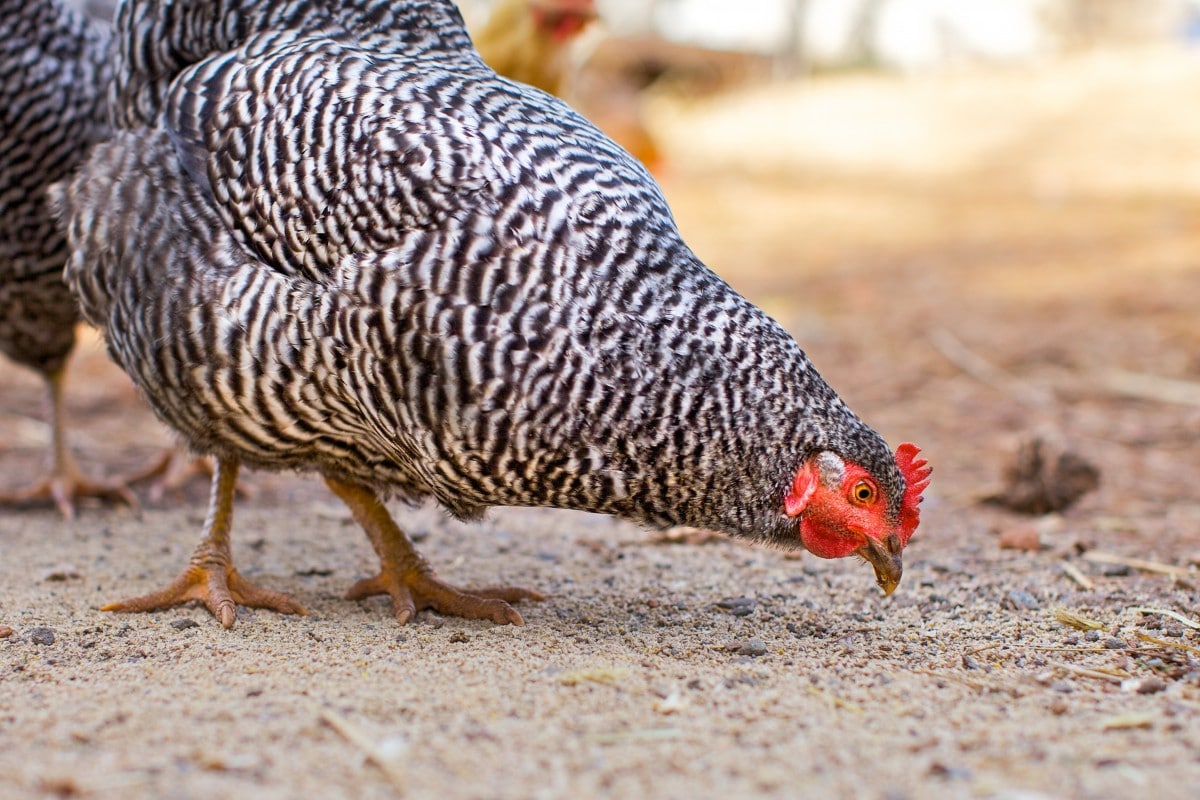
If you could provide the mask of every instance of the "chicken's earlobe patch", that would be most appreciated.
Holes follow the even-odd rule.
[[[785,499],[785,512],[788,517],[797,517],[804,511],[816,490],[819,479],[819,473],[814,461],[810,459],[804,463],[796,473],[791,490]]]

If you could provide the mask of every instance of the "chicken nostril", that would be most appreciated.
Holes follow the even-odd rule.
[[[896,533],[890,533],[886,538],[884,542],[885,548],[890,555],[898,555],[902,550],[902,546],[899,537]]]

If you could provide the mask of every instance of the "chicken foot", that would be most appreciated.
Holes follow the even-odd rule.
[[[325,480],[330,489],[349,507],[355,519],[368,535],[381,563],[379,575],[356,582],[347,592],[347,599],[356,600],[385,593],[392,597],[394,615],[401,625],[410,622],[418,611],[429,608],[443,614],[473,619],[486,619],[498,624],[524,625],[523,617],[509,604],[520,601],[544,599],[536,592],[516,587],[497,587],[474,590],[458,589],[438,579],[429,563],[417,552],[408,536],[398,527],[375,492],[363,486],[342,481],[326,475]]]
[[[214,473],[209,507],[205,523],[205,536],[192,555],[186,568],[164,589],[134,598],[102,606],[103,611],[134,612],[159,610],[193,600],[201,600],[224,628],[230,628],[236,623],[236,605],[269,609],[284,613],[307,614],[306,609],[284,594],[259,587],[242,577],[232,563],[230,533],[239,462],[234,459],[217,459],[217,467]]]
[[[78,468],[65,442],[65,413],[62,396],[64,372],[59,368],[47,376],[51,417],[51,467],[48,473],[30,486],[11,492],[0,493],[0,506],[24,506],[52,500],[65,519],[73,519],[75,514],[75,499],[82,497],[95,497],[103,500],[123,503],[136,509],[139,504],[127,485],[144,478],[145,472],[111,481],[98,481],[87,478]]]

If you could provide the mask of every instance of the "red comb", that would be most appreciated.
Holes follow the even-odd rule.
[[[920,449],[912,443],[903,443],[897,449],[895,455],[896,462],[906,481],[906,489],[900,514],[901,529],[899,534],[902,541],[902,546],[906,544],[919,525],[919,505],[923,498],[921,493],[929,484],[932,469],[924,458],[919,458]]]

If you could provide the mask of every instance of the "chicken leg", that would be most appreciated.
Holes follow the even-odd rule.
[[[80,472],[65,442],[65,413],[62,396],[64,370],[60,367],[46,376],[51,417],[51,453],[52,461],[49,473],[28,487],[11,492],[0,493],[0,506],[23,506],[51,500],[66,519],[73,519],[75,514],[75,500],[80,497],[95,497],[109,501],[121,502],[135,509],[139,504],[127,485],[145,477],[143,473],[108,482],[91,480]]]
[[[193,600],[200,600],[225,628],[230,628],[236,623],[236,605],[270,609],[284,613],[307,614],[303,607],[284,594],[258,587],[241,576],[233,565],[229,535],[232,521],[232,509],[239,465],[236,459],[220,458],[214,473],[209,507],[205,523],[205,536],[192,555],[188,565],[178,577],[164,589],[131,599],[102,606],[103,611],[134,612],[158,610]]]
[[[362,486],[325,475],[326,484],[350,509],[354,518],[366,532],[382,564],[379,575],[358,581],[347,592],[347,599],[355,600],[379,594],[389,594],[393,600],[393,614],[402,625],[410,622],[418,611],[431,608],[443,614],[473,619],[487,619],[499,624],[524,625],[523,617],[509,604],[523,600],[542,600],[542,596],[536,592],[516,587],[499,587],[476,590],[460,590],[438,579],[429,564],[415,549],[410,539],[396,524],[375,492]]]
[[[216,470],[216,459],[211,456],[194,456],[185,447],[176,445],[163,452],[153,467],[138,476],[136,482],[152,481],[149,487],[148,496],[151,503],[159,503],[167,494],[180,495],[196,479],[202,478],[211,482]],[[235,488],[235,494],[245,499],[253,499],[255,492],[254,488],[239,479]]]

